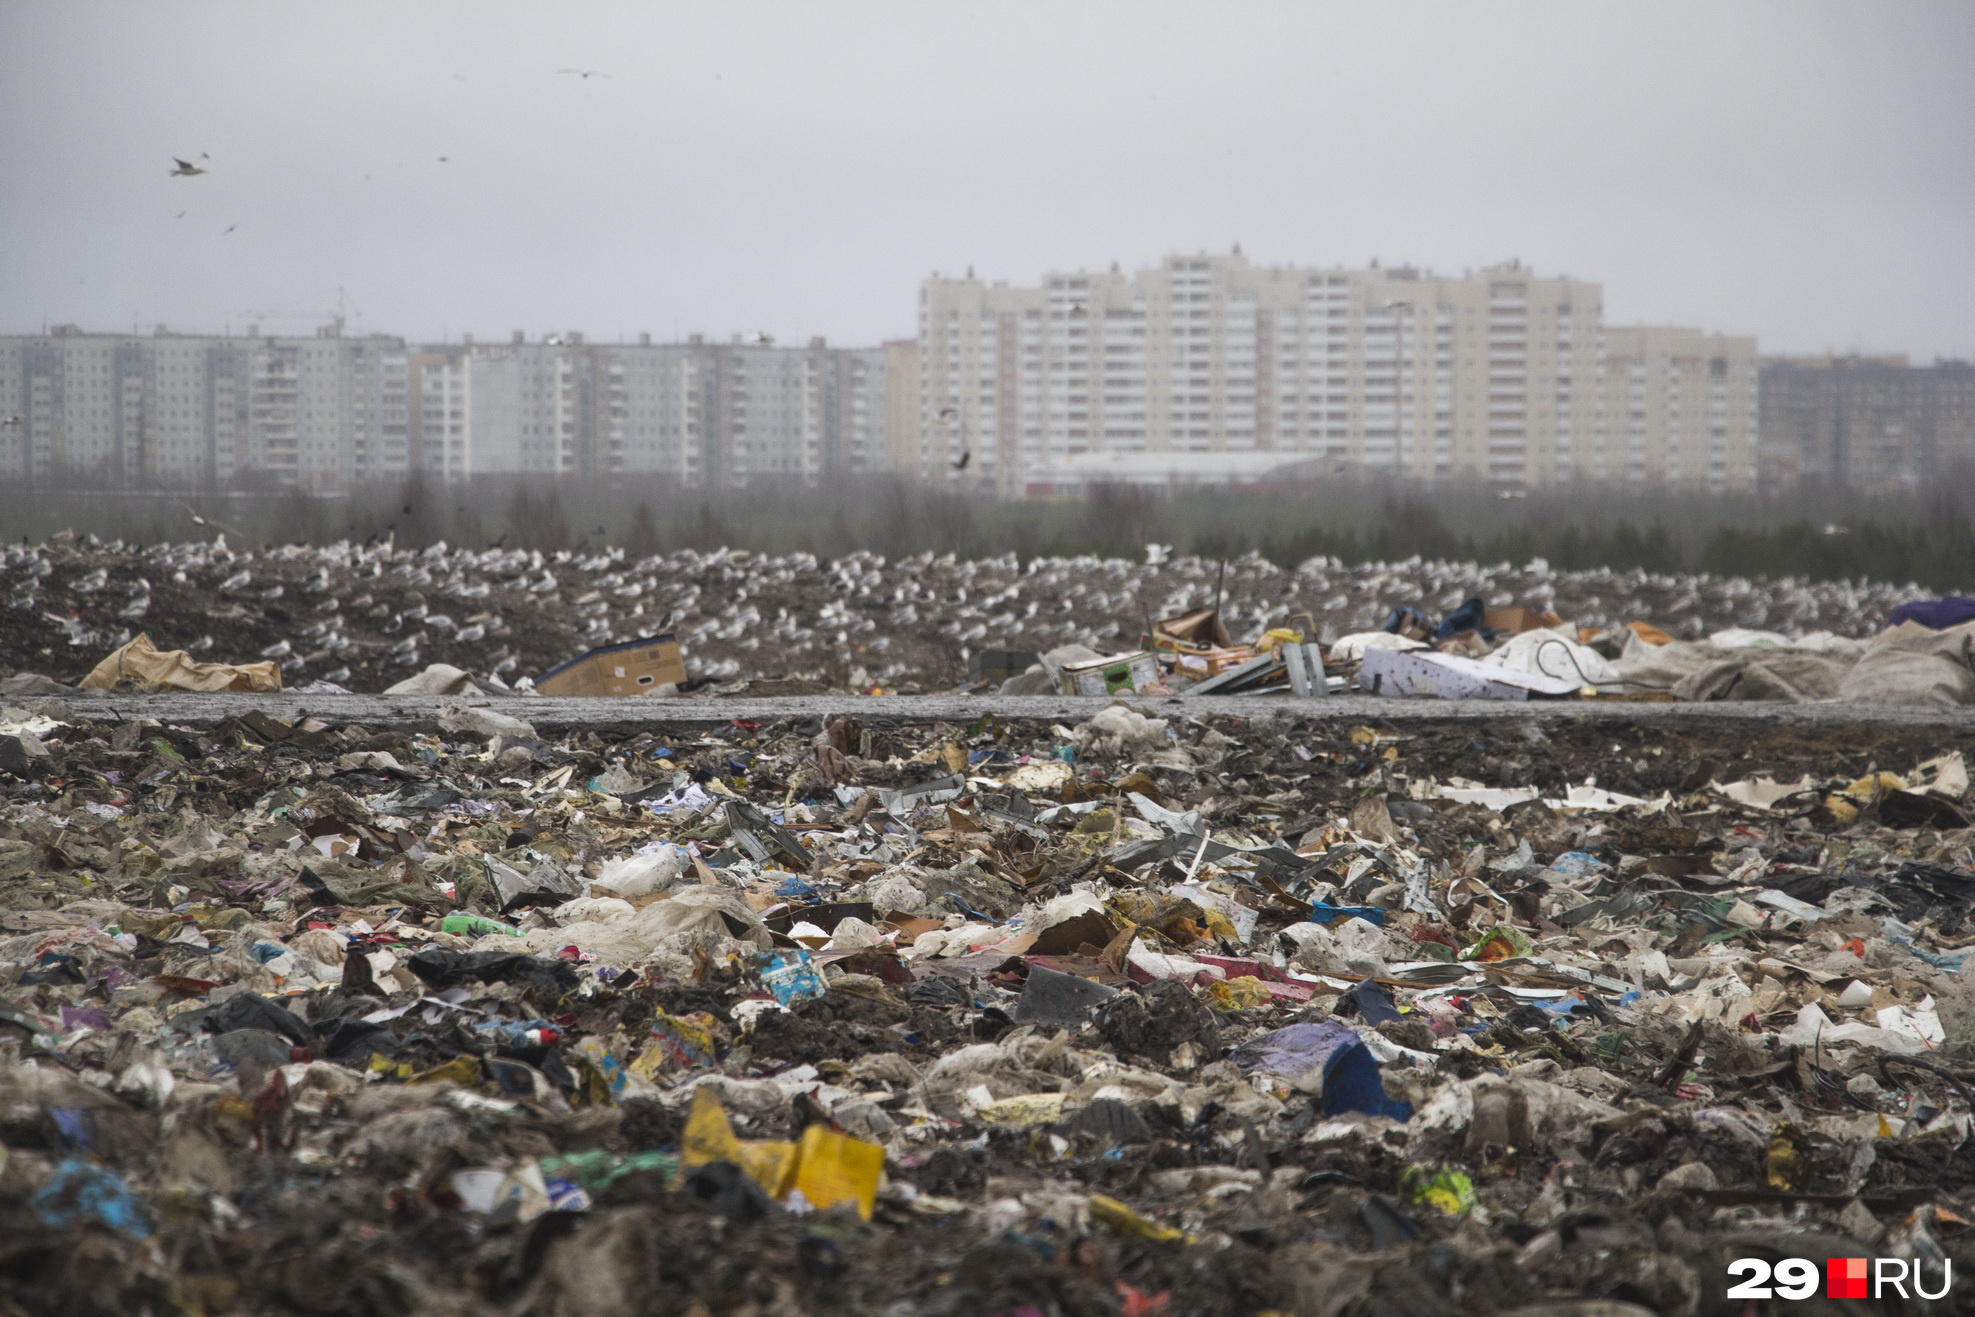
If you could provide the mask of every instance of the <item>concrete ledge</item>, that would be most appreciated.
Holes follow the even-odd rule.
[[[1831,702],[1799,705],[1761,702],[1671,703],[1623,701],[1511,701],[1406,699],[1356,695],[1306,699],[1287,696],[1166,697],[972,696],[810,696],[781,698],[489,697],[475,695],[463,700],[525,718],[542,731],[614,727],[723,725],[736,718],[760,721],[850,714],[863,720],[900,722],[969,721],[989,712],[1000,718],[1075,723],[1113,702],[1125,702],[1153,717],[1219,716],[1323,723],[1536,722],[1576,721],[1677,726],[1927,729],[1956,733],[1975,731],[1975,707],[1889,706]],[[307,714],[335,724],[410,727],[433,727],[439,709],[459,697],[355,695],[333,696],[282,694],[158,694],[27,701],[51,712],[58,702],[75,717],[98,721],[148,718],[187,726],[206,726],[255,708],[288,720]]]

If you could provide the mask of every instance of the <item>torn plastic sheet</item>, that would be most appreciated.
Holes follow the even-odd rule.
[[[641,805],[651,813],[661,815],[677,813],[700,813],[711,809],[716,801],[698,782],[688,782],[681,786],[670,789],[656,787],[621,797],[628,803]]]
[[[920,806],[946,803],[959,799],[966,791],[966,778],[958,773],[901,789],[879,789],[877,795],[886,811],[896,817],[907,815]]]
[[[1134,809],[1145,821],[1179,834],[1198,836],[1203,831],[1202,818],[1198,811],[1178,812],[1170,810],[1156,804],[1139,792],[1129,792],[1128,797]]]
[[[1246,1073],[1261,1073],[1275,1077],[1292,1087],[1320,1094],[1326,1116],[1351,1111],[1409,1121],[1413,1110],[1410,1103],[1389,1098],[1384,1091],[1377,1062],[1356,1030],[1336,1020],[1312,1024],[1294,1024],[1262,1035],[1234,1049],[1228,1059]]]
[[[1606,812],[1632,806],[1654,809],[1663,808],[1672,801],[1669,795],[1664,795],[1656,800],[1625,795],[1595,787],[1581,785],[1569,787],[1562,798],[1545,797],[1539,788],[1501,788],[1432,784],[1430,797],[1477,805],[1499,812],[1514,805],[1540,799],[1552,809]]]
[[[584,893],[583,885],[546,857],[530,852],[532,866],[526,874],[492,857],[484,857],[487,878],[499,896],[503,912],[531,899],[557,903],[581,897]]]
[[[723,808],[735,844],[758,864],[766,864],[776,859],[784,858],[805,869],[813,862],[813,858],[798,839],[750,803],[729,800]]]

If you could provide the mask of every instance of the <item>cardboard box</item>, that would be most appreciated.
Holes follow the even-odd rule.
[[[1153,624],[1152,641],[1158,648],[1231,648],[1234,642],[1218,612],[1211,609],[1202,609],[1157,621]]]
[[[669,634],[623,642],[591,650],[554,668],[536,680],[536,691],[548,696],[616,696],[649,694],[665,683],[682,684],[688,679],[680,648],[674,636]]]
[[[1152,653],[1142,652],[1119,655],[1062,666],[1063,694],[1103,696],[1121,691],[1135,692],[1157,682],[1160,676],[1159,664]]]
[[[1562,626],[1562,619],[1555,614],[1522,607],[1485,610],[1482,626],[1492,630],[1519,633],[1535,629]]]

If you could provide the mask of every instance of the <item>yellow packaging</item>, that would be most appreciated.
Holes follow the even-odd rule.
[[[740,1140],[734,1133],[716,1094],[704,1085],[696,1091],[682,1141],[681,1170],[716,1161],[729,1161],[738,1166],[771,1197],[780,1200],[792,1184],[796,1158],[796,1144],[784,1141]]]
[[[842,1134],[817,1123],[806,1127],[797,1150],[793,1186],[813,1206],[822,1210],[843,1202],[854,1202],[862,1219],[870,1220],[883,1169],[884,1151],[881,1146]]]
[[[1174,1242],[1188,1239],[1186,1233],[1175,1228],[1162,1226],[1138,1213],[1122,1202],[1104,1195],[1093,1194],[1089,1197],[1088,1204],[1092,1217],[1117,1230],[1156,1242]]]
[[[1052,1123],[1062,1119],[1067,1093],[1041,1093],[1024,1095],[998,1100],[980,1108],[975,1113],[977,1118],[986,1123],[1008,1126],[1023,1126]]]

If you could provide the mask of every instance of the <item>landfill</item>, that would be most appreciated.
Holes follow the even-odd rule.
[[[589,651],[670,635],[683,650],[687,682],[660,677],[645,692],[764,696],[880,691],[907,694],[1015,684],[1014,690],[1184,690],[1224,676],[1222,659],[1245,647],[1249,662],[1269,650],[1272,688],[1289,689],[1305,656],[1280,644],[1322,645],[1325,671],[1356,688],[1366,646],[1399,645],[1431,654],[1407,663],[1409,694],[1471,661],[1537,684],[1537,699],[1594,691],[1696,700],[1975,702],[1963,614],[1912,585],[1729,578],[1418,560],[1352,565],[1321,557],[1283,568],[1254,553],[1225,561],[1148,551],[1146,563],[1121,558],[847,554],[836,559],[690,548],[634,560],[621,549],[553,552],[364,544],[229,546],[226,539],[145,546],[66,534],[0,552],[0,672],[31,672],[71,686],[139,640],[184,670],[209,662],[235,666],[234,687],[427,693],[519,690]],[[1212,617],[1203,645],[1173,635],[1172,624]],[[1891,620],[1904,638],[1867,653]],[[269,664],[276,678],[245,675]],[[1039,660],[1060,653],[1056,672]]]
[[[0,1312],[10,1314],[551,1314],[584,1317],[849,1314],[1633,1317],[1778,1311],[1726,1296],[1739,1258],[1894,1259],[1926,1294],[1966,1285],[1975,1250],[1974,838],[1966,730],[1948,722],[1726,724],[1503,707],[1506,717],[1355,722],[1288,700],[1239,718],[1134,698],[1064,721],[868,717],[673,719],[556,728],[522,698],[360,726],[323,701],[281,718],[238,693],[205,722],[147,719],[138,703],[41,694],[0,711]],[[351,554],[347,570],[378,599],[398,559]],[[1802,1311],[1966,1312],[1952,1297]],[[183,566],[192,575],[267,575],[260,559]],[[587,571],[529,564],[567,595]],[[162,594],[173,567],[132,552]],[[279,570],[315,574],[328,560],[297,553]]]

